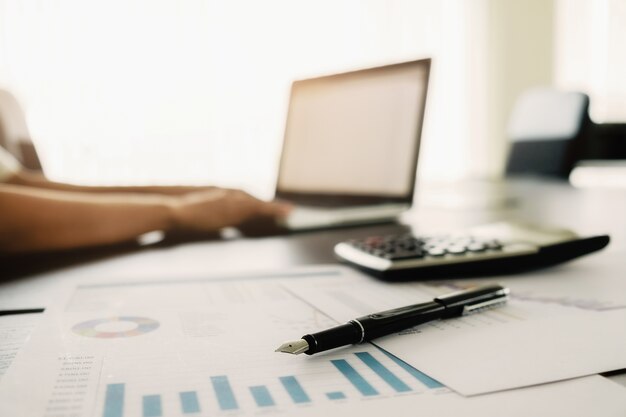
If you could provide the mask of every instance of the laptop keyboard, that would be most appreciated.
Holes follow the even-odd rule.
[[[319,228],[320,227],[330,227],[342,225],[375,223],[376,222],[393,220],[408,207],[395,204],[382,204],[375,206],[368,206],[336,208],[332,209],[317,208],[296,206],[284,221],[284,226],[292,230]]]

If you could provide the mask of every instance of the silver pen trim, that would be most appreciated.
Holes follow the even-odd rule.
[[[361,337],[359,341],[356,343],[361,343],[364,341],[365,335],[365,330],[363,326],[358,320],[354,319],[349,321],[351,322],[349,323],[355,323],[360,327],[361,331]]]
[[[489,309],[505,304],[509,299],[508,295],[504,294],[499,298],[486,301],[476,304],[471,305],[467,305],[463,307],[462,316],[471,314],[488,309]]]

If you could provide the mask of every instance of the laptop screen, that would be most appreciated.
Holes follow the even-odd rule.
[[[410,202],[412,198],[430,65],[430,59],[423,60],[293,82],[276,195],[283,198],[311,195],[321,198],[325,196],[370,197],[375,200]]]

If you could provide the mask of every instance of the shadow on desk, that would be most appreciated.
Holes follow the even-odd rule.
[[[58,269],[104,260],[124,254],[139,252],[149,248],[174,246],[184,243],[203,241],[216,241],[222,237],[217,233],[191,234],[186,234],[167,235],[157,243],[149,245],[143,245],[135,241],[126,242],[119,244],[69,250],[42,252],[22,254],[0,255],[1,274],[0,281],[8,281],[22,278],[39,273],[48,272]]]
[[[117,256],[197,242],[242,241],[235,246],[229,245],[229,249],[239,253],[243,244],[247,251],[253,245],[256,256],[268,256],[278,259],[277,269],[289,265],[336,262],[331,248],[340,241],[353,238],[363,238],[371,235],[408,233],[411,227],[393,222],[388,222],[384,224],[356,225],[325,229],[290,232],[257,224],[253,227],[246,227],[240,232],[214,234],[168,234],[161,241],[147,245],[142,245],[134,241],[123,244],[74,250],[4,256],[0,255],[0,281],[8,281],[27,277],[36,274],[113,258]],[[222,259],[223,263],[232,262],[228,259]],[[284,242],[288,242],[286,253]]]

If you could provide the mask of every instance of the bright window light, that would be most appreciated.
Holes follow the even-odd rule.
[[[13,91],[26,110],[30,131],[48,175],[54,179],[88,184],[171,183],[217,184],[244,188],[261,196],[272,196],[285,121],[289,86],[296,79],[433,56],[434,64],[420,163],[420,175],[442,179],[460,177],[469,169],[467,160],[469,112],[466,100],[464,2],[459,0],[384,1],[374,0],[359,1],[237,0],[220,1],[116,0],[103,2],[26,0],[22,1],[0,0],[0,87]]]

